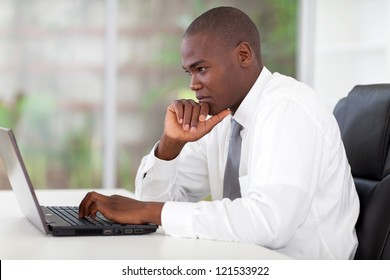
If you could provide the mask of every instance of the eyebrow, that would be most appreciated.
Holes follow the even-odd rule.
[[[193,69],[195,68],[200,64],[206,62],[206,60],[199,60],[193,63],[189,66],[189,69]],[[185,70],[188,70],[183,66],[182,64],[182,68]]]

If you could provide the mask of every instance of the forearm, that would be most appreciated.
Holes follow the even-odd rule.
[[[233,201],[226,200],[212,201],[204,201],[196,203],[178,202],[168,201],[164,206],[164,210],[161,217],[165,233],[169,235],[176,236],[217,240],[238,241],[264,245],[271,248],[276,248],[284,246],[291,237],[297,227],[296,222],[298,219],[294,217],[295,211],[292,211],[290,206],[286,207],[280,207],[272,203],[272,207],[260,201],[246,198]]]
[[[162,202],[171,199],[170,192],[172,185],[172,179],[176,173],[177,159],[172,160],[168,161],[161,160],[155,156],[155,151],[159,143],[157,143],[150,152],[150,153],[143,158],[140,165],[136,176],[135,183],[135,194],[136,198],[145,201],[158,201]]]
[[[142,159],[135,181],[135,190],[136,198],[145,201],[198,201],[209,194],[209,181],[207,165],[204,160],[205,158],[205,144],[200,141],[186,144],[179,156],[174,159],[169,161],[161,160],[155,156],[155,150],[158,144],[155,145],[149,154]]]

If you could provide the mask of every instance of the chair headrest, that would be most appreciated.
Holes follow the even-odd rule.
[[[374,180],[380,180],[390,173],[389,145],[390,137],[390,84],[374,84],[372,85],[358,85],[354,87],[347,97],[339,101],[334,110],[334,114],[339,124],[342,138],[351,167],[353,176]]]

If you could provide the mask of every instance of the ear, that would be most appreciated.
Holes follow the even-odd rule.
[[[240,65],[244,67],[248,67],[252,62],[253,58],[253,52],[251,47],[249,43],[247,42],[242,42],[238,44],[236,49]]]

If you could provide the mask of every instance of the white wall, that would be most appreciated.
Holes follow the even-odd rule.
[[[328,106],[332,109],[339,99],[347,95],[354,85],[359,84],[382,83],[390,83],[390,0],[301,0],[301,24],[300,29],[301,33],[298,78],[312,86]]]

